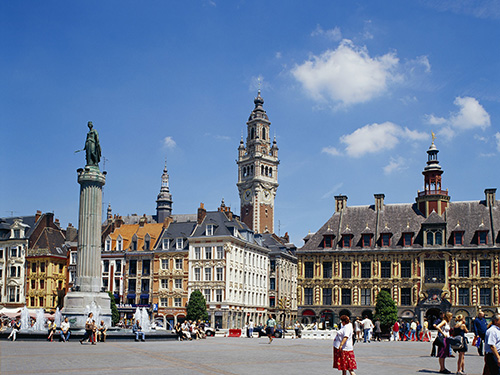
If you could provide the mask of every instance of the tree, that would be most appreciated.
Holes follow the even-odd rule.
[[[115,302],[115,298],[112,292],[110,291],[108,291],[108,292],[110,299],[110,306],[112,314],[112,324],[115,325],[119,322],[120,316]]]
[[[396,304],[387,291],[382,290],[378,293],[375,310],[375,319],[379,319],[384,331],[386,331],[396,322],[398,317]]]
[[[208,320],[208,315],[207,311],[205,298],[199,290],[196,290],[191,293],[188,303],[186,307],[187,313],[187,319],[195,321],[200,320],[204,321]]]

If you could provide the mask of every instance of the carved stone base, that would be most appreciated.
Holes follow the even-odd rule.
[[[64,299],[64,307],[62,311],[63,316],[68,317],[70,322],[71,328],[84,328],[86,320],[88,316],[88,312],[91,311],[94,313],[94,319],[96,320],[96,324],[100,324],[100,320],[103,320],[105,324],[109,327],[111,326],[111,319],[110,298],[107,293],[83,292],[69,292]],[[96,306],[100,307],[99,316],[96,316],[96,311],[94,311],[92,302],[94,302]]]

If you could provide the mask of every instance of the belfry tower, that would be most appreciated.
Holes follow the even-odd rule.
[[[270,130],[270,121],[263,107],[264,101],[259,90],[257,96],[254,100],[255,107],[251,113],[247,123],[246,146],[242,137],[238,150],[238,181],[237,185],[240,197],[241,220],[249,226],[256,233],[274,232],[274,202],[278,185],[278,149],[275,137],[271,143]]]
[[[166,218],[171,216],[172,212],[172,196],[169,191],[169,178],[166,161],[165,162],[165,166],[163,172],[160,192],[157,197],[156,204],[157,202],[156,210],[157,214],[156,221],[159,223],[163,223]]]
[[[416,200],[418,208],[423,215],[427,218],[434,210],[437,214],[442,215],[446,209],[450,200],[450,196],[448,194],[448,190],[443,190],[442,185],[441,176],[444,172],[439,164],[437,154],[440,152],[434,144],[435,136],[432,132],[432,143],[427,152],[428,156],[427,164],[422,173],[424,176],[424,191],[419,191]]]

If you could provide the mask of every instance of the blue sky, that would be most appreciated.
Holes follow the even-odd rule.
[[[239,215],[236,157],[238,145],[259,86],[280,149],[279,186],[275,204],[275,230],[289,233],[298,247],[307,233],[318,229],[334,211],[333,195],[347,194],[349,205],[373,204],[373,193],[385,193],[385,203],[412,202],[423,185],[422,171],[433,130],[443,170],[443,188],[448,188],[452,201],[484,199],[484,188],[500,187],[497,169],[500,152],[500,1],[461,0],[369,1],[222,1],[191,0],[182,2],[156,1],[5,1],[0,3],[0,174],[0,216],[35,214],[36,210],[53,211],[65,227],[70,222],[77,226],[79,189],[75,171],[84,165],[84,153],[73,153],[84,146],[87,121],[92,121],[99,134],[108,172],[103,201],[111,204],[114,214],[154,214],[164,161],[167,157],[175,213],[195,213],[201,201],[209,211],[217,209],[222,198]]]

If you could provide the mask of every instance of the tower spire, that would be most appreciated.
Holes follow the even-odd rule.
[[[156,211],[157,209],[157,219],[156,217],[158,223],[162,223],[167,217],[171,216],[172,210],[172,196],[169,190],[169,177],[167,167],[167,160],[165,156],[165,163],[163,171],[160,192],[158,195],[156,202],[157,204]]]

